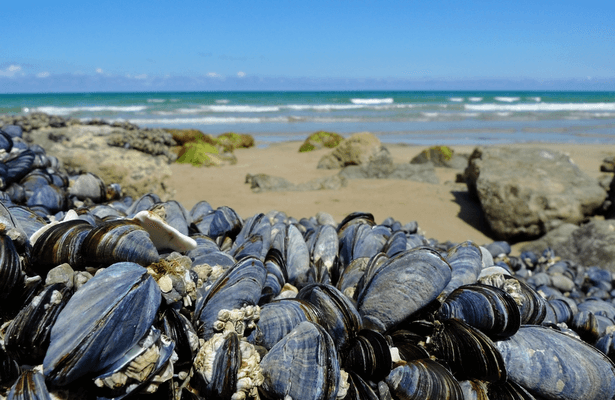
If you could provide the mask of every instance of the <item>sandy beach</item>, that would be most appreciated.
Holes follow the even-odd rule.
[[[333,175],[339,171],[316,169],[319,159],[330,150],[324,149],[306,153],[297,152],[302,142],[284,142],[261,148],[241,149],[234,151],[238,161],[235,165],[216,167],[196,167],[186,164],[172,164],[174,198],[189,209],[200,200],[207,200],[214,208],[224,205],[231,207],[244,219],[257,213],[278,210],[298,219],[313,216],[320,211],[329,212],[338,223],[349,213],[355,211],[367,211],[372,213],[378,223],[390,216],[403,223],[416,220],[427,237],[443,241],[460,242],[466,240],[472,240],[480,244],[491,243],[494,239],[487,236],[488,230],[479,205],[470,198],[465,184],[455,183],[456,174],[461,171],[447,168],[435,168],[440,182],[435,184],[401,180],[379,179],[350,180],[347,186],[338,190],[326,190],[302,192],[274,192],[254,193],[245,182],[246,175],[260,173],[283,177],[293,183],[303,183],[315,178]],[[597,178],[602,174],[599,169],[604,157],[615,154],[615,147],[602,145],[581,145],[529,143],[509,146],[548,148],[566,153],[589,176]],[[386,144],[396,163],[407,163],[425,147]],[[471,153],[475,146],[451,146],[458,153]],[[517,244],[512,249],[518,249],[521,244]]]

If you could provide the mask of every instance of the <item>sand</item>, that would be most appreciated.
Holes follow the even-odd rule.
[[[444,241],[458,242],[472,240],[479,244],[491,243],[494,239],[485,234],[488,230],[479,205],[470,198],[465,184],[455,183],[455,177],[459,170],[444,168],[435,168],[440,184],[433,184],[402,180],[378,179],[350,180],[347,187],[336,190],[325,190],[302,192],[274,192],[254,193],[245,182],[246,175],[260,173],[283,177],[294,183],[306,182],[314,178],[334,175],[339,171],[316,169],[320,157],[332,150],[324,149],[306,153],[297,152],[302,142],[284,142],[261,148],[240,149],[235,151],[238,162],[234,165],[218,167],[195,167],[185,164],[171,164],[173,176],[170,189],[175,190],[175,199],[189,209],[200,200],[206,200],[214,208],[225,205],[231,207],[244,219],[257,213],[278,210],[298,219],[313,216],[320,211],[330,213],[338,223],[349,213],[355,211],[370,211],[379,223],[389,216],[403,223],[416,221],[426,237]],[[599,168],[604,158],[615,153],[614,146],[530,143],[510,146],[548,148],[566,153],[589,176],[597,178],[601,175]],[[422,151],[424,147],[386,144],[396,163],[405,163]],[[451,146],[458,153],[471,153],[475,146]],[[518,250],[522,244],[516,244],[513,250]]]

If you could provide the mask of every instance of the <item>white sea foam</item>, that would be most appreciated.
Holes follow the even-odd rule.
[[[163,99],[159,99],[156,98],[152,99],[147,99],[147,102],[150,103],[163,103],[167,100]]]
[[[45,106],[30,109],[29,111],[34,112],[41,112],[49,114],[58,115],[69,115],[73,113],[82,112],[141,112],[147,109],[147,106],[102,106],[80,107],[67,107]],[[23,112],[27,112],[25,108]]]
[[[346,104],[342,105],[336,104],[325,104],[321,105],[288,105],[283,107],[295,111],[308,111],[306,110],[323,111],[344,110],[365,108],[363,105],[354,105]]]
[[[439,113],[435,112],[421,112],[422,115],[429,118],[434,118],[438,117]]]
[[[536,102],[541,102],[541,97],[530,97],[527,99],[535,101]]]
[[[518,101],[521,99],[518,97],[510,97],[498,96],[493,98],[497,101],[503,102],[507,102],[509,103]]]
[[[219,99],[214,101],[218,104],[228,104],[229,102],[229,100],[225,99]]]
[[[453,97],[449,98],[449,101],[454,102],[463,102],[464,100],[464,98],[462,97]]]
[[[194,118],[174,118],[130,119],[129,122],[139,125],[158,124],[172,125],[193,124],[223,124],[246,123],[280,122],[287,122],[290,120],[286,117],[260,118],[254,117],[198,117]]]
[[[354,98],[349,100],[354,104],[370,105],[381,104],[391,104],[394,102],[393,98],[369,98],[365,99],[361,98]]]
[[[479,104],[475,105],[471,104],[466,104],[464,109],[474,111],[494,111],[529,112],[552,111],[550,112],[563,111],[615,111],[615,102],[611,103],[548,103],[526,104],[512,104],[508,105],[494,104]]]
[[[197,114],[207,112],[217,112],[221,113],[228,112],[233,112],[240,113],[247,112],[255,113],[262,112],[276,112],[280,111],[280,107],[274,106],[260,106],[238,105],[204,105],[199,107],[187,108],[180,108],[176,110],[177,113],[186,114]]]
[[[483,100],[483,98],[481,97],[469,97],[468,100],[472,102],[479,102]]]

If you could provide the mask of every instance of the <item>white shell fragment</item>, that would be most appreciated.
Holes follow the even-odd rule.
[[[148,210],[144,210],[137,213],[132,219],[145,229],[149,234],[152,241],[158,250],[169,249],[174,251],[185,252],[196,248],[197,244],[195,240],[183,234],[168,224],[159,216],[153,212]]]

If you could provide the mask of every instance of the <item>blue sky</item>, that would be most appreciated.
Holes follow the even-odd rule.
[[[474,89],[614,89],[615,85],[615,1],[452,1],[273,1],[97,1],[60,1],[13,1],[3,5],[3,21],[0,36],[0,92],[271,89]]]

